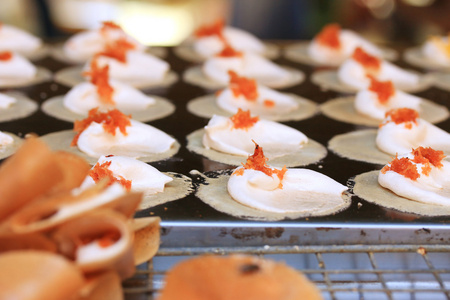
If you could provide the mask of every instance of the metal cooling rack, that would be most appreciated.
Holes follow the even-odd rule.
[[[205,247],[191,248],[162,248],[150,263],[140,266],[136,276],[124,283],[125,298],[130,300],[145,299],[156,299],[159,290],[164,286],[164,275],[175,263],[196,255],[209,254],[223,255],[237,253],[256,255],[278,261],[282,261],[295,268],[302,271],[309,279],[313,281],[322,292],[324,299],[402,299],[414,300],[418,299],[433,300],[450,299],[450,245],[352,245],[350,246],[287,246],[239,247],[209,248]]]

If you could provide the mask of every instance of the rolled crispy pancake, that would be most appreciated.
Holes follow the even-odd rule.
[[[305,276],[284,264],[251,256],[237,255],[232,255],[227,257],[211,256],[203,256],[184,261],[173,268],[166,277],[166,284],[158,300],[173,300],[177,299],[192,300],[229,299],[264,300],[309,300],[322,299],[319,290]]]
[[[61,256],[50,253],[38,251],[25,251],[11,251],[0,255],[0,299],[6,299],[37,300],[44,299],[49,300],[72,299],[76,299],[79,289],[84,285],[84,279],[82,273],[73,263]]]

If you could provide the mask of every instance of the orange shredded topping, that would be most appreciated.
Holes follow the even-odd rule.
[[[0,52],[0,60],[2,61],[6,61],[11,60],[13,56],[12,52],[8,51],[3,51],[5,52]]]
[[[395,94],[395,88],[392,82],[393,81],[379,81],[375,78],[373,76],[369,76],[371,83],[369,87],[369,90],[375,92],[377,95],[378,99],[381,104],[387,104],[387,103],[391,97]]]
[[[230,44],[226,43],[225,44],[225,45],[221,52],[220,52],[215,56],[224,57],[242,57],[243,53],[243,52],[235,50]]]
[[[365,52],[361,47],[357,47],[352,55],[352,58],[362,65],[367,71],[372,72],[378,72],[381,66],[381,62],[380,59]]]
[[[394,122],[395,124],[399,124],[403,123],[405,124],[405,128],[409,129],[413,128],[412,127],[413,122],[416,126],[417,124],[417,118],[419,117],[419,113],[416,110],[408,108],[396,108],[398,109],[393,109],[386,112],[385,117],[386,119],[390,116],[390,121],[386,120],[386,123],[381,123],[380,127],[390,122]]]
[[[216,91],[215,94],[216,97],[220,96],[220,95],[223,91],[223,89],[220,89]]]
[[[104,50],[96,55],[97,56],[104,56],[112,58],[117,60],[123,63],[126,63],[126,55],[129,50],[132,50],[136,48],[136,46],[124,38],[120,38],[118,39],[113,41],[106,44]]]
[[[413,180],[415,180],[420,177],[420,175],[417,170],[417,166],[414,163],[423,165],[422,172],[425,176],[429,175],[432,169],[431,164],[435,167],[440,168],[443,166],[442,161],[445,157],[444,152],[439,150],[435,150],[430,147],[425,148],[421,146],[415,149],[412,149],[413,159],[410,159],[405,157],[400,159],[396,156],[396,158],[391,162],[391,166],[387,165],[380,171],[384,174],[388,171],[391,170]]]
[[[243,168],[238,168],[240,169],[236,169],[233,173],[234,174],[237,176],[242,176],[244,174],[244,170],[246,169]]]
[[[98,67],[97,60],[93,59],[91,62],[90,71],[84,72],[83,75],[86,76],[90,76],[92,84],[96,85],[98,94],[101,102],[106,104],[110,104],[115,105],[113,98],[114,89],[112,87],[109,83],[109,65],[106,65],[102,68]]]
[[[119,25],[114,22],[110,21],[104,21],[103,23],[102,21],[102,26],[100,30],[103,32],[104,32],[110,29],[122,29]]]
[[[331,48],[338,49],[341,47],[340,39],[339,38],[339,33],[341,29],[340,25],[336,24],[328,24],[330,25],[326,25],[316,37],[318,42],[323,45]]]
[[[77,244],[80,246],[80,245],[84,245],[94,242],[92,241],[96,241],[100,247],[105,248],[110,246],[117,242],[120,238],[120,234],[118,231],[110,230],[100,235],[100,234],[96,236],[88,236],[80,237],[80,239]]]
[[[285,166],[281,170],[275,169],[270,168],[266,163],[267,159],[264,155],[263,150],[258,144],[254,142],[255,144],[255,150],[253,155],[249,156],[245,164],[243,164],[244,169],[251,169],[255,170],[260,171],[269,176],[276,174],[280,181],[278,188],[282,188],[283,186],[282,181],[287,170]],[[243,175],[243,170],[235,173],[237,175]]]
[[[211,24],[202,26],[195,30],[194,34],[197,38],[211,36],[217,35],[220,39],[224,40],[223,31],[224,25],[225,27],[225,21],[222,19],[220,19],[215,22]]]
[[[417,170],[417,166],[411,162],[408,158],[404,157],[399,159],[397,156],[391,161],[390,166],[388,165],[384,166],[381,171],[384,175],[387,171],[393,171],[404,176],[405,177],[410,179],[414,181],[421,176]]]
[[[440,168],[443,166],[442,161],[446,156],[445,156],[443,151],[437,150],[432,149],[434,148],[428,147],[426,148],[422,147],[418,147],[418,148],[411,150],[414,155],[414,162],[424,164],[429,163],[434,166],[438,168]]]
[[[271,108],[275,106],[275,102],[273,100],[267,99],[263,101],[263,103],[265,107]]]
[[[230,118],[233,123],[233,128],[236,129],[242,129],[247,130],[250,128],[259,121],[259,116],[251,117],[250,110],[244,111],[242,109],[238,108],[238,112]]]
[[[245,77],[240,77],[237,73],[232,70],[229,70],[228,73],[230,77],[229,85],[232,92],[235,97],[239,97],[241,94],[247,100],[251,101],[255,101],[258,97],[258,92],[257,87],[256,80]]]
[[[125,188],[129,191],[131,188],[131,180],[127,180],[118,174],[116,178],[113,173],[109,168],[111,164],[111,161],[107,161],[101,164],[97,163],[96,164],[89,172],[88,175],[97,183],[101,180],[106,178],[108,180],[107,184],[108,186],[113,184],[114,183],[119,183]]]
[[[77,133],[72,141],[71,146],[75,146],[81,133],[93,122],[99,123],[103,124],[103,127],[106,132],[114,136],[116,132],[116,128],[118,128],[122,134],[127,135],[126,127],[131,125],[130,116],[127,116],[118,110],[114,109],[104,113],[98,111],[98,108],[94,108],[89,111],[88,117],[82,120],[74,122],[74,131]]]

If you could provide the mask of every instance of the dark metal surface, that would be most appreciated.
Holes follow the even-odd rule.
[[[380,229],[394,226],[411,226],[411,231],[424,227],[430,228],[447,224],[448,217],[425,217],[397,212],[373,205],[354,197],[351,207],[345,211],[332,216],[281,221],[274,224],[267,224],[242,220],[223,214],[208,206],[191,194],[186,198],[138,212],[136,216],[158,215],[162,218],[164,227],[169,230],[175,227],[186,227],[202,224],[218,228],[223,225],[227,227],[279,227],[300,228],[344,227],[349,226],[356,228],[376,225]],[[213,162],[189,152],[185,147],[186,143],[185,137],[193,131],[206,125],[208,120],[197,117],[187,112],[186,105],[190,99],[212,92],[185,83],[180,80],[168,89],[145,91],[151,94],[159,95],[171,100],[177,107],[176,112],[169,117],[148,123],[176,137],[182,146],[180,152],[169,160],[151,164],[161,171],[172,171],[189,176],[190,170],[197,170],[201,172],[230,167],[225,165]],[[284,123],[302,131],[309,137],[325,145],[334,135],[360,129],[364,127],[334,121],[322,115],[317,115],[312,118],[302,121]],[[381,168],[381,166],[344,159],[329,152],[326,158],[317,164],[306,166],[306,168],[321,172],[344,184],[354,175]],[[0,130],[22,135],[33,132],[39,135],[72,128],[72,124],[52,118],[39,111],[28,118],[0,124]],[[282,90],[284,92],[294,93],[320,103],[341,95],[331,91],[322,91],[310,82],[309,77],[314,68],[290,62],[282,57],[275,62],[300,69],[306,73],[307,77],[306,81],[294,87]],[[40,103],[53,96],[65,94],[69,88],[53,82],[49,82],[29,87],[17,89],[24,92],[31,98]],[[449,107],[450,93],[436,88],[431,88],[423,92],[415,94]],[[181,75],[184,70],[193,65],[175,56],[172,49],[168,49],[168,61],[173,69]],[[37,62],[37,65],[43,66],[53,71],[57,71],[69,65],[54,60],[49,57]],[[450,121],[448,120],[437,125],[443,129],[450,130]],[[395,62],[401,65],[406,66],[403,62]],[[193,176],[194,182],[199,179]]]

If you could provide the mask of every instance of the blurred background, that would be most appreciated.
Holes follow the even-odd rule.
[[[436,34],[443,35],[450,31],[450,0],[273,0],[0,0],[0,22],[15,25],[50,41],[64,38],[78,31],[98,27],[101,21],[112,20],[121,25],[123,29],[147,45],[172,46],[178,44],[191,34],[193,30],[202,24],[209,23],[223,17],[228,24],[248,31],[265,40],[288,40],[311,39],[326,23],[339,22],[343,27],[352,29],[379,43],[421,43],[430,35]]]

